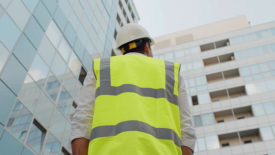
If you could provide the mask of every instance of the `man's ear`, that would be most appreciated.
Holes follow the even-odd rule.
[[[144,49],[146,57],[147,56],[152,57],[152,52],[150,46],[148,42],[146,42],[145,45]]]

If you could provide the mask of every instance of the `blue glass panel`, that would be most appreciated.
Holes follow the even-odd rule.
[[[7,50],[0,42],[0,56],[1,54],[0,59],[0,74],[8,58],[9,54],[8,48]]]
[[[73,48],[74,48],[75,53],[77,54],[79,58],[83,58],[84,54],[84,47],[79,39],[77,39]]]
[[[61,143],[50,133],[48,133],[46,143],[44,149],[43,154],[47,155],[48,154],[58,154],[61,148]]]
[[[12,134],[18,139],[22,142],[24,142],[25,139],[30,125],[32,120],[32,115],[30,111],[26,109],[24,105],[19,101],[17,101],[9,117],[8,124],[7,122],[7,127]]]
[[[41,81],[39,80],[43,81],[45,80],[48,74],[49,70],[48,66],[45,63],[40,57],[41,56],[37,55],[36,56],[29,71],[29,73],[35,81]]]
[[[19,40],[19,41],[16,46],[14,52],[14,53],[16,56],[25,67],[28,70],[32,62],[35,55],[35,49],[29,41],[25,36],[26,35],[22,35]]]
[[[73,100],[70,94],[63,88],[60,94],[59,98],[58,107],[61,112],[67,117],[69,116],[70,109],[72,106],[72,104]]]
[[[34,151],[39,154],[41,150],[42,145],[45,138],[45,133],[46,131],[39,126],[35,123],[34,123],[31,128],[31,130],[28,137],[27,143],[32,149]]]
[[[57,80],[55,76],[50,75],[47,82],[46,86],[46,90],[50,97],[55,101],[57,97],[59,90],[60,84],[58,80]]]
[[[53,15],[57,7],[57,2],[58,4],[57,0],[42,0],[42,1],[47,8],[51,15]]]
[[[35,7],[38,2],[38,0],[22,0],[25,4],[29,11],[32,12],[33,11]]]
[[[7,14],[5,14],[1,17],[0,18],[0,41],[2,41],[6,47],[11,51],[16,42],[20,34],[20,30],[19,29],[16,25]]]
[[[26,27],[24,31],[24,32],[26,35],[30,40],[34,46],[34,47],[38,48],[41,40],[42,40],[42,38],[44,34],[43,30],[42,29],[39,24],[38,24],[34,18],[35,17],[32,17]]]
[[[12,106],[15,101],[16,96],[0,81],[0,108],[1,106],[0,111],[0,123],[5,124],[8,118],[9,113],[12,109]]]
[[[47,10],[41,2],[40,2],[37,7],[34,13],[34,16],[38,22],[42,27],[44,30],[45,32],[47,28],[51,19],[51,17]]]
[[[73,48],[73,46],[76,38],[76,34],[71,24],[69,23],[68,23],[65,29],[65,36]]]
[[[23,83],[26,76],[26,72],[22,65],[18,62],[14,56],[11,56],[2,72],[1,79],[17,94],[21,87]]]
[[[5,130],[2,136],[0,136],[0,146],[1,154],[6,155],[17,155],[21,154],[22,148],[23,150],[23,145],[18,141],[11,135],[6,131]]]
[[[54,16],[54,21],[57,23],[58,27],[62,30],[60,31],[64,31],[65,25],[66,27],[67,19],[66,17],[60,8],[58,8],[55,13]]]
[[[22,155],[33,155],[35,154],[28,149],[29,148],[24,147],[23,152],[22,150]]]

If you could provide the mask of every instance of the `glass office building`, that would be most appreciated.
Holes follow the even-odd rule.
[[[184,36],[166,36],[166,38],[155,45],[159,47],[154,52],[155,57],[181,63],[181,72],[186,88],[193,117],[193,122],[195,127],[197,138],[195,149],[196,155],[259,155],[275,155],[275,22],[272,22],[252,27],[247,27],[232,31],[198,39],[193,39],[197,36],[188,34]],[[199,28],[206,31],[207,29]],[[219,31],[224,27],[220,27]],[[210,27],[215,27],[215,24]],[[229,24],[228,21],[225,25]]]
[[[85,76],[89,76],[88,71],[91,71],[92,58],[103,57],[109,57],[116,54],[113,49],[117,32],[122,25],[131,22],[137,22],[139,18],[132,0],[0,0],[0,109],[0,154],[12,155],[57,154],[71,154],[70,137],[71,132],[70,115],[77,106],[77,97]]]

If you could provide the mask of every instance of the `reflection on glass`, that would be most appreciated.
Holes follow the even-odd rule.
[[[64,74],[66,69],[66,65],[65,63],[59,55],[60,54],[56,54],[51,68],[54,74],[56,75],[58,79],[63,78],[60,76]]]
[[[265,112],[262,104],[256,104],[252,105],[253,114],[256,116],[260,116],[265,114]]]
[[[264,102],[264,107],[265,111],[267,114],[271,114],[275,113],[275,103],[273,102],[266,102],[265,104]]]
[[[11,51],[17,40],[20,34],[20,30],[19,29],[16,25],[8,15],[6,12],[1,18],[0,23],[0,41]]]
[[[199,104],[206,104],[211,102],[210,98],[209,93],[205,93],[203,94],[199,94],[198,96]]]
[[[213,113],[208,113],[210,114],[205,114],[201,115],[201,120],[202,118],[203,125],[208,125],[215,124],[216,121],[215,121]]]
[[[40,57],[41,56],[37,55],[34,60],[29,71],[29,73],[34,80],[37,81],[41,80],[45,81],[46,76],[47,77],[49,70],[48,66],[45,63]]]
[[[55,47],[57,47],[61,39],[62,35],[58,28],[54,22],[55,21],[51,21],[51,23],[50,23],[46,32],[46,36],[47,35],[49,39]]]
[[[52,62],[56,51],[55,50],[55,49],[48,39],[47,36],[43,36],[45,37],[43,38],[39,47],[38,52],[43,60],[50,66]]]
[[[50,97],[54,100],[52,101],[55,101],[57,97],[59,91],[60,85],[59,81],[56,79],[56,77],[51,74],[50,74],[48,79],[47,81],[46,88],[45,88]]]
[[[0,43],[0,56],[1,54],[0,59],[0,74],[1,72],[1,71],[4,65],[8,58],[9,54],[8,50]]]
[[[72,106],[72,102],[73,100],[70,94],[63,88],[61,92],[59,97],[58,108],[67,118],[69,115],[70,109]]]
[[[26,136],[30,125],[32,120],[32,116],[31,112],[27,110],[23,104],[19,101],[17,101],[12,111],[11,112],[7,125],[7,127],[12,134],[18,139],[22,142],[24,142]]]
[[[61,147],[61,143],[49,132],[47,135],[46,142],[44,148],[43,154],[45,155],[52,154],[50,155],[55,155],[59,154]]]
[[[51,120],[50,129],[50,130],[54,136],[55,135],[59,140],[63,141],[64,135],[64,131],[66,123],[67,122],[65,118],[58,109],[56,109],[53,116],[54,119]]]
[[[43,142],[45,138],[46,131],[38,122],[34,120],[34,121],[31,128],[28,138],[27,142],[28,146],[32,148],[32,150],[39,154],[40,153],[42,148]]]
[[[72,51],[66,40],[63,38],[59,46],[58,50],[61,55],[64,59],[66,61],[67,61],[70,55],[70,54]]]
[[[78,77],[81,69],[81,64],[79,60],[75,54],[74,53],[73,51],[69,61],[69,67],[72,71],[75,76]]]

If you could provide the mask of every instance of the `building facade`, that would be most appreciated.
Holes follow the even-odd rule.
[[[61,154],[71,154],[70,137],[71,132],[70,115],[77,106],[77,101],[78,93],[83,83],[85,76],[90,76],[88,72],[91,70],[93,58],[102,57],[109,57],[116,54],[114,49],[116,33],[123,24],[139,21],[139,17],[132,0],[0,0],[0,106],[0,154],[14,155]]]
[[[188,30],[163,36],[156,38],[156,45],[154,49],[154,57],[181,63],[181,74],[184,80],[190,105],[197,137],[195,149],[195,155],[202,155],[275,155],[275,60],[275,22],[268,23],[256,26],[250,27],[247,21],[242,17],[237,17],[231,19]]]

